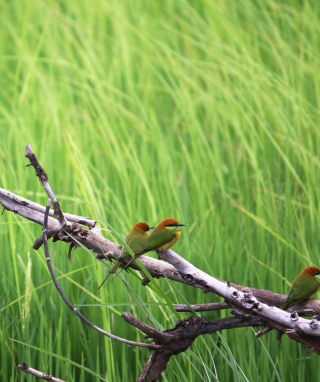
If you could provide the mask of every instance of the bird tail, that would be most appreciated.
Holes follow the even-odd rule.
[[[111,274],[114,274],[119,267],[121,265],[122,261],[118,260],[109,271],[107,275],[103,281],[98,288],[98,290],[101,288]]]

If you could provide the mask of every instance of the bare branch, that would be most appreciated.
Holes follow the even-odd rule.
[[[29,159],[32,166],[34,167],[36,174],[39,178],[40,182],[45,190],[48,196],[51,200],[51,202],[54,208],[54,214],[58,219],[61,228],[64,228],[68,223],[52,190],[48,181],[48,177],[46,173],[39,163],[29,143],[26,147],[26,152],[25,156]]]
[[[209,320],[204,317],[192,317],[179,321],[177,325],[172,329],[161,332],[141,322],[129,313],[123,313],[122,316],[126,321],[140,330],[147,335],[147,338],[153,338],[156,344],[161,344],[163,348],[163,352],[155,351],[149,359],[137,380],[141,382],[156,381],[160,376],[172,356],[186,351],[192,344],[197,337],[201,335],[209,334],[226,329],[231,329],[243,327],[254,327],[264,325],[264,322],[251,316],[243,318],[232,317],[214,320]]]
[[[259,301],[252,293],[251,288],[241,291],[230,284],[216,279],[202,271],[171,250],[161,252],[161,257],[173,264],[182,277],[187,281],[189,285],[202,285],[204,289],[209,292],[213,292],[225,298],[228,303],[233,307],[238,314],[248,314],[250,312],[264,320],[270,320],[281,329],[285,327],[298,333],[302,333],[313,336],[320,337],[320,325],[311,325],[311,321],[300,317],[293,320],[291,314],[274,306],[270,306]],[[307,304],[302,305],[307,307]]]
[[[30,367],[25,363],[24,363],[17,365],[17,368],[25,372],[33,375],[38,378],[42,379],[46,381],[55,382],[67,382],[63,380],[52,376],[39,371]]]
[[[0,204],[7,210],[18,214],[42,226],[45,211],[45,207],[41,205],[17,195],[7,190],[0,188]],[[96,220],[92,220],[91,218],[79,216],[67,213],[64,213],[65,218],[70,222],[73,222],[85,225],[91,228],[95,227],[96,223]],[[53,210],[49,210],[49,216],[55,216]],[[57,227],[59,223],[54,219],[51,219]],[[53,230],[53,227],[50,227],[50,221],[49,223],[49,228]]]
[[[197,304],[188,305],[182,304],[174,304],[174,307],[177,312],[201,312],[219,310],[229,309],[231,308],[229,304],[225,302],[217,302],[217,303]]]
[[[219,290],[210,287],[210,282],[214,280],[224,286],[226,292],[227,282],[215,279],[203,272],[199,270],[180,256],[171,250],[160,254],[164,258],[169,255],[167,259],[175,264],[178,269],[171,265],[165,262],[157,260],[147,256],[142,256],[138,259],[146,268],[152,276],[159,277],[166,277],[169,279],[208,291],[214,292],[220,295]],[[108,253],[111,252],[112,256],[116,258],[120,256],[121,246],[106,239],[96,229],[85,229],[80,224],[76,223],[67,226],[63,231],[59,231],[59,223],[54,218],[48,218],[48,232],[54,231],[54,239],[68,242],[72,241],[71,236],[75,238],[77,244],[79,243],[99,254],[97,258],[106,258],[111,257]],[[26,200],[5,190],[0,189],[0,203],[6,208],[21,215],[41,225],[44,217],[42,213],[32,209],[32,202]],[[269,291],[256,289],[229,283],[230,286],[242,292],[250,290],[255,298],[269,304],[279,306],[283,303],[285,296]],[[320,314],[320,308],[319,301],[315,300],[310,300],[300,305],[301,307],[313,309],[316,313]],[[136,263],[132,263],[132,268],[139,269],[139,267]]]

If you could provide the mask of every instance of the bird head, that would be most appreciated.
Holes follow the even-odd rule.
[[[314,266],[309,266],[311,267],[308,267],[304,269],[303,269],[301,273],[306,274],[304,275],[309,275],[313,277],[317,277],[315,278],[320,279],[320,269]]]
[[[145,232],[149,231],[149,230],[154,228],[155,227],[150,227],[147,223],[143,222],[139,222],[134,225],[132,229],[135,230],[139,230]]]
[[[184,224],[180,223],[174,218],[167,218],[163,220],[159,223],[159,226],[161,226],[170,230],[176,230],[181,226],[185,226]]]

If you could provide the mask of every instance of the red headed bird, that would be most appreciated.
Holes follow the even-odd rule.
[[[293,282],[291,288],[287,297],[284,304],[280,307],[284,310],[292,306],[300,303],[310,298],[319,290],[320,286],[320,269],[314,266],[309,266],[311,267],[304,268],[299,274]]]
[[[125,236],[125,241],[134,254],[136,254],[146,242],[149,236],[148,231],[155,227],[149,227],[148,223],[143,222],[139,222],[134,225],[129,233]],[[108,274],[98,289],[102,288],[101,287],[110,275],[110,274],[114,274],[119,267],[124,261],[125,258],[131,258],[130,254],[124,246],[118,260],[109,271]]]
[[[180,237],[181,233],[180,227],[186,225],[179,223],[177,219],[171,218],[166,218],[159,223],[154,229],[149,236],[145,243],[141,248],[136,254],[135,257],[130,260],[126,266],[126,269],[130,264],[130,263],[143,254],[150,251],[157,250],[163,251],[168,249],[172,247],[176,243]]]

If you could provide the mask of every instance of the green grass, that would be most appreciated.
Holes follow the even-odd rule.
[[[0,33],[1,77],[0,117],[1,187],[45,205],[46,197],[32,169],[25,168],[24,145],[30,143],[45,170],[64,211],[91,216],[100,222],[104,236],[115,239],[104,220],[124,236],[135,222],[144,220],[153,225],[168,216],[174,216],[187,225],[174,250],[213,276],[241,284],[286,293],[293,278],[306,266],[319,264],[319,173],[320,131],[319,126],[320,4],[310,1],[201,1],[130,2],[126,1],[67,2],[34,0],[21,6],[21,1],[11,0],[0,4],[3,26]],[[147,350],[129,347],[102,337],[88,328],[63,304],[50,280],[43,252],[31,250],[34,240],[41,235],[41,228],[5,211],[0,220],[2,250],[0,260],[0,380],[7,381],[33,380],[15,368],[21,361],[68,381],[99,381],[83,368],[88,368],[109,381],[134,381],[150,354]],[[286,337],[277,343],[273,332],[257,341],[252,330],[247,328],[199,338],[187,352],[172,359],[163,376],[163,381],[277,381],[318,380],[318,357]],[[75,250],[71,265],[67,260],[67,246],[62,243],[50,244],[52,260],[63,287],[71,301],[96,324],[125,338],[142,341],[143,336],[124,323],[119,314],[130,311],[146,322],[168,329],[187,314],[174,315],[158,294],[142,286],[132,274],[121,273],[128,286],[118,278],[97,290],[107,270],[83,249]],[[218,297],[180,285],[171,286],[166,280],[155,280],[174,303],[181,303],[180,292],[189,303],[219,301]],[[213,312],[206,317],[215,318],[229,314]]]

